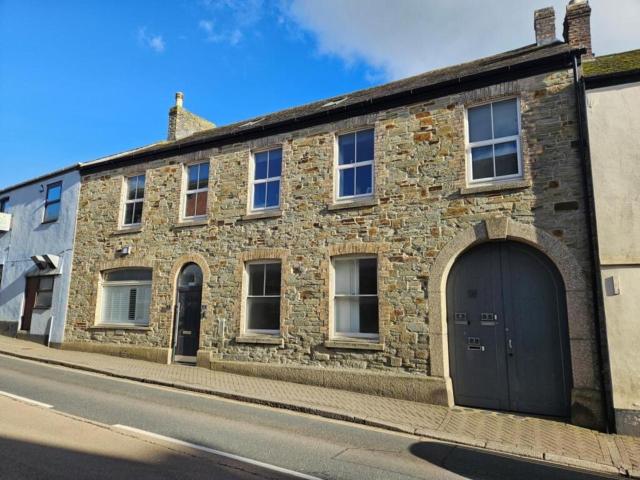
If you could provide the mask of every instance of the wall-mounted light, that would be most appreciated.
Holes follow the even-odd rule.
[[[116,252],[118,256],[126,256],[131,254],[132,247],[130,246],[123,246],[123,247],[117,250]]]

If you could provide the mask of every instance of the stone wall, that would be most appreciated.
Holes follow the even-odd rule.
[[[432,374],[428,311],[429,271],[442,248],[462,231],[492,217],[505,216],[518,223],[535,226],[562,242],[581,270],[575,274],[591,279],[577,130],[571,72],[564,71],[503,84],[241,144],[207,150],[83,177],[77,229],[75,261],[66,339],[76,345],[86,342],[164,348],[170,347],[176,275],[187,257],[197,262],[206,270],[203,301],[207,308],[200,335],[200,352],[210,352],[213,359],[363,369],[424,375]],[[465,105],[513,95],[521,97],[524,180],[494,187],[465,188]],[[332,254],[366,251],[379,257],[380,343],[370,350],[329,343],[329,267]],[[263,256],[283,259],[281,344],[239,343],[243,260]],[[98,281],[101,270],[126,265],[153,267],[153,297],[149,329],[113,330],[94,326]],[[337,208],[333,203],[334,133],[372,124],[375,128],[375,201],[351,208]],[[283,145],[281,212],[266,219],[247,216],[248,168],[252,149]],[[179,223],[180,188],[183,162],[211,161],[208,221],[191,225]],[[125,176],[147,171],[143,228],[132,232],[118,232],[119,204]],[[587,319],[587,351],[573,368],[585,369],[596,389],[595,341]],[[116,258],[116,249],[131,244],[133,253],[124,259]],[[592,300],[583,298],[588,310]]]

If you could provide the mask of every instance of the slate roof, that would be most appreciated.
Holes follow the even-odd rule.
[[[276,127],[286,130],[295,130],[303,127],[313,118],[316,124],[331,121],[331,115],[343,115],[344,118],[361,114],[366,110],[383,109],[385,104],[406,95],[417,94],[426,90],[446,87],[464,90],[465,82],[471,78],[487,77],[497,74],[504,74],[555,59],[561,58],[568,61],[572,53],[581,53],[560,41],[541,46],[534,44],[477,60],[431,71],[382,85],[336,96],[300,106],[271,113],[227,125],[205,130],[175,141],[163,141],[137,149],[83,164],[80,170],[89,171],[105,170],[136,159],[148,158],[152,155],[173,154],[201,148],[206,144],[239,142],[236,137],[251,134],[255,138],[272,134]],[[434,98],[445,94],[434,94]],[[494,83],[500,81],[493,78]]]

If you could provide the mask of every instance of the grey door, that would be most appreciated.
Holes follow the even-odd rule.
[[[202,273],[200,267],[192,263],[186,265],[181,272],[178,281],[175,328],[174,333],[174,355],[181,357],[195,357],[199,346],[199,338],[202,309],[201,301],[202,293]]]
[[[450,365],[456,403],[460,405],[554,416],[568,416],[571,384],[567,323],[564,286],[558,271],[549,259],[532,247],[515,242],[494,242],[480,245],[464,253],[455,263],[448,278],[447,295]]]

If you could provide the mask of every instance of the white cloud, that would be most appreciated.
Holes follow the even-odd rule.
[[[200,0],[200,4],[211,19],[204,19],[199,22],[199,28],[205,32],[205,41],[217,43],[227,43],[233,46],[239,44],[244,37],[244,31],[249,29],[259,22],[263,17],[265,13],[264,0]]]
[[[148,34],[146,27],[140,27],[138,30],[138,40],[140,44],[153,50],[157,53],[162,53],[165,49],[165,43],[163,39],[162,35],[158,35]]]
[[[229,31],[217,32],[214,26],[214,22],[210,20],[201,20],[198,25],[201,30],[205,33],[205,39],[207,42],[220,43],[225,42],[233,46],[237,45],[243,39],[243,34],[241,30],[237,28]]]
[[[348,66],[356,62],[363,62],[372,70],[367,73],[368,78],[395,79],[523,46],[534,42],[533,10],[551,5],[556,9],[557,36],[562,37],[562,22],[568,0],[397,0],[282,0],[280,11],[286,22],[313,36],[319,53],[339,58]],[[640,0],[591,0],[593,49],[597,55],[640,47]]]

